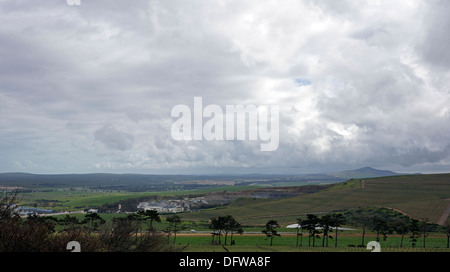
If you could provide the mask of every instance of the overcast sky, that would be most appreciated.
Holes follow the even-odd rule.
[[[118,173],[227,173],[235,171],[253,172],[300,173],[330,172],[367,166],[405,172],[450,172],[450,9],[449,0],[289,0],[271,1],[261,0],[135,0],[131,1],[105,0],[81,0],[81,6],[69,6],[65,0],[32,1],[26,0],[0,0],[0,172],[67,173],[113,172]],[[194,97],[202,97],[204,105],[279,105],[279,148],[272,152],[261,152],[258,141],[176,141],[171,137],[172,107],[183,104],[193,107]]]

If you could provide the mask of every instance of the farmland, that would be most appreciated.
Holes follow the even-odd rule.
[[[226,252],[227,249],[230,252],[368,252],[367,247],[355,246],[361,244],[361,237],[355,234],[339,237],[339,246],[335,247],[331,245],[327,247],[317,246],[316,247],[308,246],[307,237],[305,237],[301,246],[296,246],[296,241],[295,234],[287,235],[283,235],[275,240],[273,246],[269,246],[269,242],[261,235],[252,235],[236,236],[236,244],[232,246],[227,246],[223,247],[218,245],[211,245],[211,236],[186,235],[177,237],[177,242],[178,246],[183,247],[185,252]],[[446,247],[446,240],[443,236],[427,237],[427,248],[419,247],[412,248],[405,238],[404,247],[400,248],[401,237],[397,236],[393,236],[384,241],[380,241],[382,252],[450,252]],[[370,235],[366,238],[367,242],[376,240],[374,235]],[[423,241],[418,240],[419,244]]]
[[[291,177],[250,177],[242,178],[222,177],[214,179],[210,177],[177,177],[169,177],[165,180],[160,177],[153,177],[152,182],[141,177],[132,176],[130,183],[126,184],[126,177],[121,180],[116,176],[106,178],[100,182],[89,180],[82,182],[72,180],[68,182],[60,177],[52,183],[44,177],[42,182],[30,181],[14,182],[3,182],[2,186],[21,186],[26,189],[22,193],[22,205],[53,209],[58,211],[105,207],[106,204],[113,208],[122,203],[129,203],[129,211],[135,210],[137,201],[154,197],[166,198],[170,197],[181,198],[196,196],[204,196],[221,203],[218,207],[211,206],[198,211],[182,214],[186,220],[197,221],[206,221],[213,217],[230,214],[245,225],[262,225],[269,219],[275,219],[281,224],[288,224],[294,222],[298,216],[310,213],[322,213],[367,207],[383,207],[393,209],[416,219],[434,223],[444,223],[450,209],[450,174],[436,174],[434,175],[407,175],[348,180],[343,182],[333,182],[320,185],[312,185],[320,182],[310,182],[306,179],[295,179]],[[298,186],[300,182],[304,182],[302,186]],[[292,186],[279,187],[288,184]],[[226,198],[226,201],[217,201]]]
[[[103,205],[115,205],[130,199],[160,196],[170,197],[175,196],[184,196],[222,192],[229,193],[267,187],[277,187],[284,186],[289,187],[316,184],[332,184],[344,180],[330,176],[323,175],[310,177],[306,176],[256,175],[232,176],[193,176],[179,175],[173,176],[165,175],[107,174],[61,175],[38,175],[23,173],[5,173],[0,175],[0,188],[19,188],[22,198],[22,205],[51,209],[59,211],[68,210],[76,210],[90,208],[98,208]]]
[[[391,228],[385,240],[379,240],[384,251],[447,251],[447,239],[442,227],[447,223],[450,209],[450,174],[435,174],[433,175],[403,175],[358,179],[351,179],[341,182],[321,182],[287,178],[265,179],[251,177],[240,181],[222,178],[216,182],[213,178],[180,180],[173,179],[169,182],[161,180],[153,184],[148,182],[129,183],[127,188],[123,183],[84,184],[71,182],[65,184],[61,181],[56,184],[29,182],[17,184],[11,182],[0,185],[21,188],[21,205],[29,205],[37,207],[71,211],[80,209],[114,207],[100,212],[100,216],[106,220],[104,227],[110,226],[116,217],[124,218],[136,211],[136,203],[148,199],[183,199],[200,196],[210,201],[214,200],[221,204],[204,207],[188,212],[176,213],[182,220],[176,242],[174,236],[167,237],[164,231],[171,227],[168,220],[173,214],[161,214],[162,222],[153,225],[174,246],[187,252],[218,252],[226,250],[233,252],[267,252],[338,251],[353,252],[368,251],[361,245],[375,239],[375,229],[362,230],[361,224],[348,220],[344,226],[355,230],[340,231],[338,247],[334,248],[334,240],[330,240],[330,246],[324,246],[319,237],[315,248],[307,244],[308,236],[305,232],[302,246],[296,246],[298,242],[295,230],[286,228],[289,224],[296,223],[299,218],[306,218],[307,213],[321,217],[327,214],[341,214],[350,219],[363,212],[382,217],[393,222],[404,217],[430,223],[429,229],[425,236],[418,235],[417,246],[411,246],[408,236],[404,237],[403,248],[399,247],[401,237]],[[242,226],[244,231],[243,235],[235,234],[233,239],[236,244],[222,246],[212,243],[210,223],[212,218],[217,218],[231,214]],[[280,237],[275,237],[273,246],[269,246],[268,240],[261,231],[268,220],[275,220],[279,225]],[[117,211],[117,203],[124,203],[125,209]],[[80,223],[86,214],[74,215]],[[56,216],[56,222],[63,222],[64,216]],[[55,231],[64,231],[64,225],[58,225]],[[421,244],[425,237],[427,246],[421,249]],[[143,222],[139,230],[145,230],[146,226]],[[367,236],[361,241],[363,232]]]

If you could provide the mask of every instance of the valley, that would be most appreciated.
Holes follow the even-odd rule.
[[[3,192],[16,190],[20,196],[20,206],[41,210],[50,209],[53,214],[41,214],[48,216],[56,216],[56,220],[67,220],[73,216],[80,221],[91,213],[97,213],[106,220],[107,225],[111,225],[115,218],[127,218],[139,211],[152,210],[157,211],[161,216],[162,221],[154,226],[163,233],[172,225],[168,222],[174,216],[178,216],[183,227],[179,229],[178,244],[187,251],[219,250],[208,242],[211,238],[210,224],[212,219],[230,216],[243,227],[243,235],[235,238],[241,244],[233,249],[258,251],[263,237],[261,230],[268,221],[276,221],[283,236],[280,250],[295,250],[290,247],[297,242],[296,228],[287,227],[312,215],[319,219],[331,215],[341,214],[346,218],[340,241],[346,245],[351,245],[360,240],[363,230],[361,214],[368,214],[372,221],[380,216],[392,224],[398,224],[399,220],[416,220],[427,224],[427,229],[433,233],[433,239],[426,239],[439,247],[445,247],[446,240],[442,233],[443,229],[449,224],[450,204],[450,174],[420,174],[410,175],[394,174],[380,177],[371,169],[373,177],[342,179],[330,175],[284,176],[256,175],[246,176],[133,176],[128,184],[126,176],[108,175],[96,175],[94,180],[91,175],[55,177],[31,176],[27,174],[25,179],[19,178],[25,174],[0,174],[0,188]],[[398,247],[400,236],[393,228],[389,228],[390,243],[382,242],[383,246]],[[376,236],[372,225],[366,234],[368,238]],[[365,174],[351,171],[356,176],[360,177]],[[363,172],[367,173],[366,167]]]

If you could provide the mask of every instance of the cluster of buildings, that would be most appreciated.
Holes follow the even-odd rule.
[[[193,198],[181,200],[166,200],[151,202],[140,202],[137,207],[138,210],[154,210],[160,213],[170,213],[187,212],[191,211],[193,207],[203,204],[207,204],[206,200],[202,196],[197,198]]]
[[[14,204],[9,207],[14,214],[17,214],[22,217],[26,217],[32,215],[44,216],[45,215],[56,215],[60,214],[79,213],[97,213],[99,209],[87,209],[83,211],[76,211],[72,212],[64,211],[58,211],[49,209],[45,209],[33,207],[18,206],[17,204]]]
[[[48,214],[52,214],[56,212],[57,211],[46,209],[37,208],[31,207],[23,207],[15,205],[14,205],[13,209],[15,214],[16,213],[20,215],[20,216],[39,215]]]

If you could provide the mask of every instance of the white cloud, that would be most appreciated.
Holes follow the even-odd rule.
[[[449,108],[448,35],[444,34],[448,27],[448,1],[395,0],[337,1],[240,1],[135,1],[131,3],[119,1],[82,1],[81,6],[69,6],[57,0],[44,2],[4,1],[0,4],[0,117],[0,148],[4,151],[0,171],[88,172],[93,171],[148,171],[158,169],[181,169],[185,167],[222,171],[228,167],[262,167],[266,169],[298,168],[304,171],[356,167],[369,165],[394,169],[449,169]],[[170,138],[170,110],[177,104],[192,105],[194,96],[202,96],[205,104],[280,105],[280,145],[277,152],[259,153],[259,143],[234,141],[214,142],[177,142]]]

